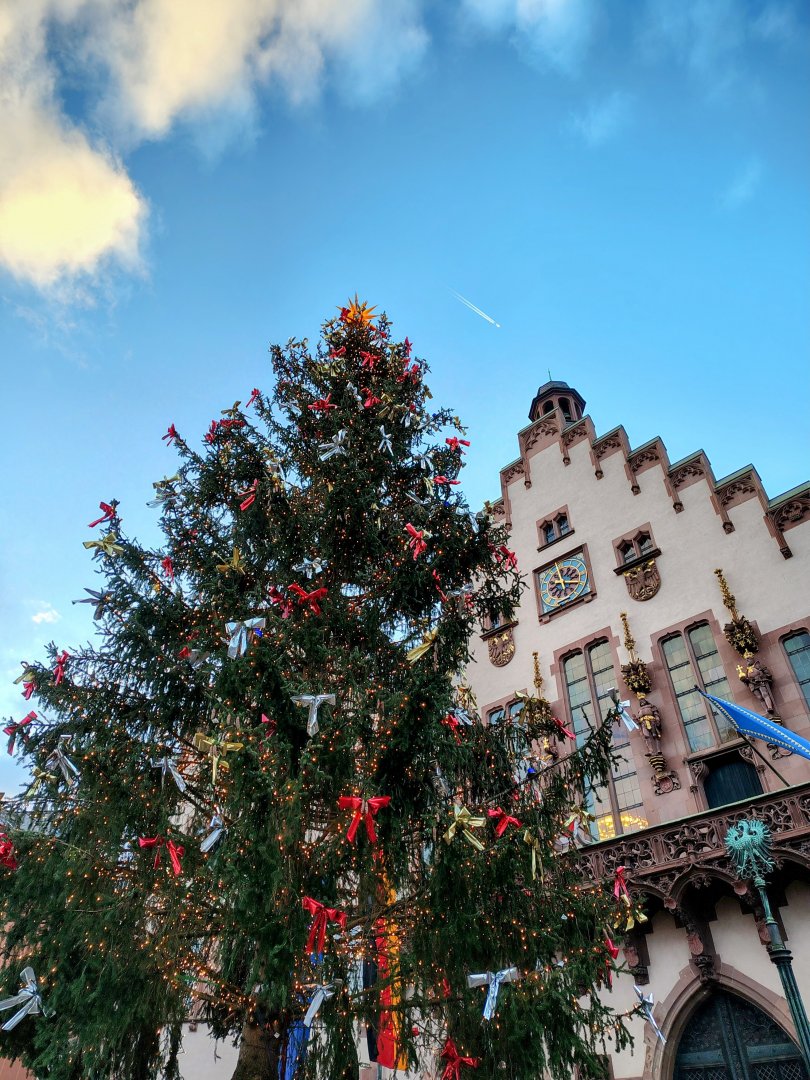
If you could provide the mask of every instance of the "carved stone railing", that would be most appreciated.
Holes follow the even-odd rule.
[[[686,887],[706,885],[712,878],[724,881],[733,886],[737,879],[725,853],[724,840],[729,827],[744,818],[754,816],[767,824],[772,834],[774,859],[778,867],[790,861],[810,868],[810,783],[807,783],[680,819],[583,848],[580,853],[585,874],[597,881],[612,878],[617,867],[624,866],[631,891],[659,897],[669,906],[678,901]]]

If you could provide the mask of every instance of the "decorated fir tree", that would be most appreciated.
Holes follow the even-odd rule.
[[[239,1039],[238,1080],[271,1077],[357,1078],[359,1052],[387,1065],[444,1077],[570,1077],[575,1065],[593,1073],[606,1035],[625,1040],[624,1028],[594,995],[614,967],[615,896],[578,873],[573,835],[586,784],[603,781],[611,763],[609,723],[566,757],[555,749],[566,733],[536,690],[511,726],[483,726],[459,677],[475,623],[514,610],[522,584],[506,535],[486,514],[470,515],[458,485],[467,442],[457,417],[431,405],[424,362],[413,358],[411,343],[391,340],[389,322],[356,299],[325,325],[315,352],[302,340],[272,350],[273,387],[225,410],[199,443],[169,427],[164,439],[181,458],[175,475],[154,485],[165,544],[150,551],[127,535],[118,503],[103,504],[89,541],[100,579],[87,597],[100,634],[94,647],[53,651],[46,664],[25,664],[20,680],[30,714],[10,720],[6,731],[35,776],[27,796],[8,811],[2,843],[2,917],[7,930],[0,981],[12,997],[24,966],[36,976],[11,1010],[33,1005],[0,1039],[0,1050],[52,1079],[176,1077],[181,1025],[196,1002],[218,1035]]]

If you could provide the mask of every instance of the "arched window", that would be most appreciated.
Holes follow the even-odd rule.
[[[559,399],[559,406],[563,416],[563,418],[567,423],[571,423],[573,418],[572,416],[570,402],[568,398],[563,397]]]
[[[623,563],[628,563],[633,561],[636,557],[636,552],[632,543],[628,541],[619,546],[619,550],[621,557]]]
[[[699,623],[684,634],[675,634],[663,640],[661,646],[686,734],[690,750],[697,751],[736,738],[736,731],[724,714],[718,712],[695,690],[696,686],[720,698],[731,699],[730,687],[708,623]]]
[[[554,411],[554,402],[551,400],[549,400],[544,403],[543,408],[543,414],[545,415],[550,413]]]
[[[650,535],[646,533],[640,533],[636,539],[639,555],[643,556],[648,554],[652,551],[654,546],[651,539]]]
[[[618,685],[609,643],[601,640],[563,660],[563,671],[569,709],[577,744],[582,745],[589,733],[591,725],[604,720],[612,705],[610,690]],[[613,727],[613,747],[620,755],[607,784],[603,786],[592,785],[586,799],[586,804],[595,817],[598,839],[608,839],[620,833],[628,833],[647,826],[648,822],[643,816],[643,804],[627,732],[622,724]]]
[[[562,536],[568,533],[570,530],[568,518],[565,514],[559,514],[556,519],[556,523],[558,535]]]
[[[703,782],[707,804],[710,809],[720,807],[762,794],[762,787],[757,769],[748,762],[740,758],[738,754],[732,753],[711,758],[707,763],[708,772]]]
[[[556,534],[554,522],[546,522],[543,526],[543,531],[544,539],[546,544],[552,543],[557,538]]]
[[[805,630],[801,630],[783,639],[783,645],[794,674],[803,694],[806,704],[810,709],[810,634]]]

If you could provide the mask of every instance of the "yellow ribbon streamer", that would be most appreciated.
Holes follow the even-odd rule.
[[[471,830],[484,827],[486,818],[473,816],[467,808],[454,806],[453,810],[454,820],[443,836],[446,843],[450,844],[458,831],[472,847],[483,852],[484,846]]]
[[[412,664],[416,662],[432,648],[438,634],[438,628],[434,628],[426,634],[421,644],[409,650],[406,656],[407,661]]]
[[[537,862],[540,861],[541,881],[543,877],[542,850],[542,846],[539,840],[533,836],[530,830],[526,829],[524,832],[523,839],[526,844],[530,846],[531,850],[531,858],[532,880],[536,880],[537,874]]]

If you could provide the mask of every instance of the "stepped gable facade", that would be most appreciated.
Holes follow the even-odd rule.
[[[634,1008],[634,981],[656,1000],[654,1014],[667,1039],[665,1045],[638,1015],[630,1021],[636,1049],[607,1056],[604,1075],[627,1080],[798,1080],[807,1077],[794,1045],[795,1033],[776,969],[768,957],[763,913],[749,883],[737,881],[724,851],[728,826],[752,814],[771,826],[776,864],[770,897],[791,950],[800,991],[810,1001],[810,761],[759,742],[760,757],[694,688],[742,705],[810,740],[810,481],[770,499],[753,464],[718,480],[703,449],[672,463],[659,436],[633,449],[622,425],[598,436],[580,393],[563,382],[551,381],[540,387],[531,404],[528,425],[518,432],[519,457],[500,471],[500,497],[489,509],[510,530],[510,540],[528,584],[517,615],[481,627],[472,644],[473,661],[467,672],[483,722],[519,724],[519,693],[533,689],[533,654],[537,652],[546,695],[559,719],[581,739],[611,706],[610,689],[618,689],[639,729],[614,728],[614,744],[623,757],[607,787],[586,800],[594,819],[591,842],[582,844],[583,873],[609,880],[622,865],[633,893],[645,903],[649,921],[625,936],[623,957],[630,972],[614,980],[611,1002],[620,1012]],[[536,750],[534,764],[567,751],[564,740]]]

